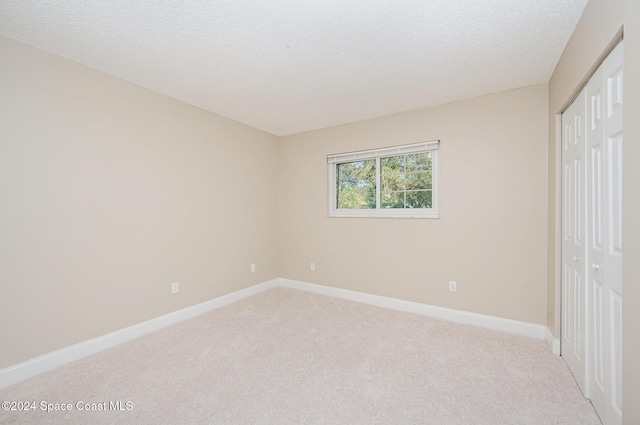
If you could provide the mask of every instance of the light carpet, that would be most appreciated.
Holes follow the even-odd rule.
[[[443,321],[354,302],[279,287],[73,363],[0,391],[0,401],[35,402],[36,411],[0,411],[0,424],[316,424],[551,425],[601,425],[589,401],[583,397],[562,359],[551,354],[543,341]],[[41,404],[70,403],[73,410],[45,412]],[[79,411],[88,404],[107,410]]]

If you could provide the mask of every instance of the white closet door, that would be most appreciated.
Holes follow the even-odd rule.
[[[585,333],[586,319],[585,260],[584,255],[586,250],[585,237],[585,222],[586,216],[585,187],[586,175],[585,152],[586,148],[585,133],[586,112],[585,95],[584,90],[562,115],[562,330],[561,354],[574,376],[581,390],[586,394],[586,348]]]
[[[587,198],[589,263],[587,268],[589,312],[587,328],[591,334],[589,348],[588,395],[605,425],[621,424],[621,308],[622,304],[621,281],[622,230],[621,225],[622,145],[623,135],[622,104],[623,48],[621,44],[613,51],[594,75],[587,86],[587,104],[588,194]]]

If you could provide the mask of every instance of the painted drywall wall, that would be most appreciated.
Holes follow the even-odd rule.
[[[14,41],[0,37],[0,165],[0,368],[276,277],[276,205],[275,198],[277,141],[275,137]],[[180,293],[170,295],[170,283],[180,281]],[[255,273],[250,273],[250,263],[258,265]]]
[[[283,277],[413,301],[541,324],[546,323],[547,133],[547,86],[534,86],[372,120],[282,138],[279,145],[279,274]],[[327,154],[405,144],[440,139],[440,219],[327,218]],[[448,280],[458,281],[457,293],[448,292]],[[316,271],[310,271],[309,262],[315,262]]]
[[[640,35],[640,3],[636,0],[590,0],[565,50],[549,83],[549,197],[548,292],[548,325],[559,338],[560,310],[560,256],[559,233],[560,225],[559,206],[560,188],[558,116],[566,107],[611,48],[624,26],[624,125],[623,200],[623,359],[623,424],[634,425],[640,423],[640,404],[636,403],[640,395],[640,366],[637,360],[640,356],[640,322],[638,314],[640,310],[640,216],[640,166],[640,122],[637,118],[640,114]]]

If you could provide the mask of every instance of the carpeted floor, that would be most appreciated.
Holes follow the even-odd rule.
[[[512,425],[601,425],[589,401],[583,397],[562,359],[552,355],[542,341],[447,322],[285,288],[274,288],[226,307],[84,359],[0,391],[0,401],[35,402],[35,411],[0,411],[1,424],[354,424]],[[71,404],[71,411],[47,411],[41,408],[54,403]],[[87,406],[106,410],[78,410]]]

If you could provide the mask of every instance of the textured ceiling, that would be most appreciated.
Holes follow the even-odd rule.
[[[547,82],[588,0],[271,0],[56,0],[0,0],[0,33],[86,65],[276,135],[286,135],[411,110],[489,93]]]

